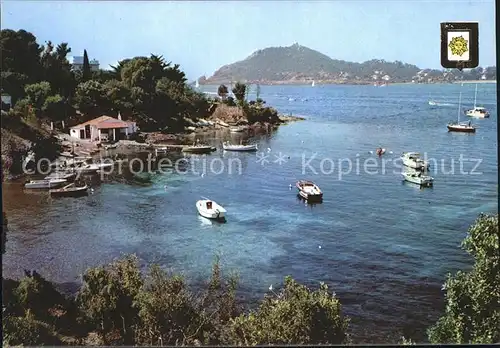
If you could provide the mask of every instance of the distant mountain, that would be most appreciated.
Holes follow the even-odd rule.
[[[207,79],[200,80],[200,84],[210,84],[229,83],[233,81],[241,81],[249,83],[274,84],[299,83],[309,82],[313,80],[317,83],[373,83],[377,81],[398,82],[429,82],[441,80],[455,80],[463,73],[430,69],[423,70],[415,65],[404,63],[399,61],[391,62],[376,59],[360,63],[333,59],[317,51],[297,44],[287,47],[271,47],[256,51],[246,59],[222,67]],[[496,77],[496,68],[494,73],[490,72],[482,74],[481,70],[474,75],[477,79],[481,79],[483,75],[491,75]]]

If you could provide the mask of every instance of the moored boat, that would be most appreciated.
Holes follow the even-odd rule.
[[[208,145],[195,145],[193,146],[187,146],[182,149],[183,152],[194,153],[209,153],[213,151],[213,147]]]
[[[77,173],[86,174],[93,174],[102,168],[99,165],[95,164],[87,164],[79,167],[77,167],[74,169]]]
[[[306,180],[299,180],[296,184],[296,186],[299,191],[299,195],[305,199],[308,200],[322,200],[323,196],[323,194],[320,188],[314,182]]]
[[[425,170],[429,168],[429,163],[420,158],[420,154],[416,152],[407,152],[402,155],[401,159],[402,159],[404,165],[411,168],[419,170]]]
[[[54,172],[44,178],[44,180],[60,179],[64,179],[68,181],[72,180],[76,177],[76,173],[74,172]]]
[[[239,133],[244,131],[246,129],[242,127],[232,127],[231,129],[230,127],[230,132],[233,133]]]
[[[476,133],[476,126],[472,125],[470,121],[468,122],[460,122],[460,114],[461,98],[461,94],[460,92],[459,98],[458,111],[457,118],[457,122],[450,122],[447,126],[448,131],[451,132]]]
[[[25,188],[30,189],[45,189],[56,188],[61,186],[66,183],[67,183],[67,179],[49,179],[47,180],[31,180],[25,183]]]
[[[49,191],[51,196],[58,197],[78,197],[86,195],[88,195],[88,186],[86,185],[78,187],[73,183],[72,183],[62,188],[56,189],[54,189]]]
[[[224,143],[223,144],[223,149],[226,151],[257,151],[258,149],[257,144],[239,145],[235,145],[231,144],[228,142]]]
[[[484,107],[480,107],[476,105],[477,101],[477,87],[478,85],[476,83],[475,90],[474,107],[471,109],[465,111],[466,116],[478,118],[487,118],[490,116],[488,111]]]
[[[425,175],[421,172],[406,172],[401,174],[403,175],[406,181],[417,184],[423,186],[432,186],[434,178],[430,176],[426,175]]]
[[[225,216],[226,210],[221,206],[215,202],[211,200],[200,200],[196,202],[196,206],[199,213],[202,216],[209,219],[221,220],[225,220]]]

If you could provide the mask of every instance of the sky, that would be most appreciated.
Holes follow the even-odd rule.
[[[203,75],[210,76],[221,66],[244,59],[256,50],[274,46],[289,46],[296,43],[321,52],[335,59],[360,62],[372,59],[398,60],[425,68],[440,68],[440,22],[453,21],[479,21],[479,54],[480,66],[490,66],[496,63],[495,21],[494,0],[455,1],[443,0],[404,0],[296,1],[95,1],[3,0],[1,6],[1,29],[23,29],[34,34],[40,44],[50,40],[55,44],[67,41],[72,49],[71,55],[83,55],[83,49],[87,50],[90,59],[97,59],[105,69],[122,59],[136,56],[161,55],[168,61],[179,64],[190,80]]]

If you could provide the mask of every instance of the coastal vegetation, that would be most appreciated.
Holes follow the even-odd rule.
[[[477,68],[461,71],[454,69],[441,70],[435,69],[423,69],[411,64],[404,63],[399,61],[391,62],[379,59],[374,59],[360,63],[333,59],[322,53],[298,44],[287,47],[271,47],[259,50],[255,52],[245,59],[222,67],[209,78],[202,77],[199,82],[203,84],[225,83],[235,80],[245,81],[251,83],[269,84],[278,83],[302,83],[313,80],[324,83],[366,84],[384,80],[391,83],[412,82],[418,83],[435,82],[449,82],[467,80],[484,80],[496,80],[496,67]]]
[[[165,272],[157,265],[151,266],[147,272],[142,272],[136,256],[127,256],[108,265],[88,269],[83,276],[83,283],[76,296],[65,296],[38,273],[25,271],[25,277],[20,280],[3,279],[3,345],[14,345],[216,345],[303,344],[343,344],[357,341],[350,335],[349,318],[343,315],[340,299],[323,282],[313,290],[287,276],[280,289],[270,289],[255,309],[244,308],[237,298],[237,276],[223,274],[217,258],[213,264],[212,275],[201,291],[194,291],[181,276]],[[448,277],[443,287],[445,294],[445,312],[428,331],[429,343],[476,343],[491,344],[500,342],[500,254],[498,224],[498,215],[480,215],[470,228],[462,246],[475,260],[471,270]],[[410,338],[402,338],[401,344],[414,344]]]
[[[135,121],[142,132],[182,133],[199,119],[210,117],[220,104],[189,86],[185,74],[178,65],[167,61],[161,56],[152,54],[148,57],[139,56],[121,60],[109,70],[91,71],[87,50],[84,51],[83,67],[75,70],[66,57],[72,51],[68,43],[61,43],[56,46],[50,41],[41,46],[33,34],[23,30],[3,29],[0,34],[0,43],[2,71],[1,76],[2,93],[10,96],[14,107],[6,112],[7,106],[2,104],[2,136],[6,143],[2,142],[2,165],[7,164],[10,174],[20,174],[20,158],[30,150],[34,151],[38,157],[54,158],[58,151],[57,144],[51,124],[64,133],[69,127],[103,115],[116,117],[119,112],[123,119]],[[243,121],[252,123],[259,122],[279,122],[276,110],[263,106],[263,100],[247,102],[248,90],[246,85],[237,83],[232,90],[236,99],[230,96],[226,98],[229,91],[222,90],[222,104],[229,106],[221,113],[229,117],[241,111]]]

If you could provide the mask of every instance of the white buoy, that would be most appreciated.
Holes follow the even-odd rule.
[[[389,154],[393,154],[393,151],[389,151]]]
[[[292,185],[290,183],[289,188],[292,189]]]
[[[203,173],[202,172],[201,177],[204,177],[206,175]]]
[[[370,154],[373,154],[373,151],[369,151]]]
[[[271,148],[267,148],[267,151],[270,152],[271,152]]]
[[[321,246],[318,246],[319,249],[321,249]]]

